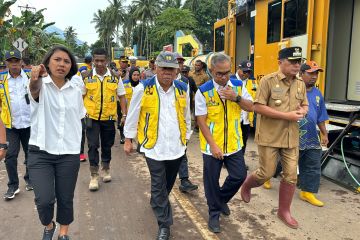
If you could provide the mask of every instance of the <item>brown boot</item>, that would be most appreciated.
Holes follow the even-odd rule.
[[[251,188],[258,187],[262,185],[258,183],[253,175],[251,174],[252,175],[248,175],[246,179],[242,185],[241,188],[241,197],[243,201],[247,203],[250,202],[251,196]]]
[[[279,219],[283,221],[287,226],[294,229],[298,228],[298,222],[291,216],[290,209],[291,204],[295,190],[296,187],[295,184],[292,184],[282,181],[280,182],[279,195],[279,207],[277,215],[278,215]]]
[[[103,163],[102,166],[102,179],[104,183],[110,182],[112,179],[110,173],[110,164],[108,163]]]
[[[99,167],[97,166],[90,166],[91,178],[89,185],[89,190],[92,191],[97,191],[99,188],[99,172],[98,174]]]

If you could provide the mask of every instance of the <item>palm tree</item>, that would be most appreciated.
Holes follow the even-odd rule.
[[[9,11],[11,5],[12,5],[17,1],[15,0],[8,1],[0,0],[0,27],[3,24],[4,20],[3,20],[6,16]]]
[[[122,24],[123,26],[125,11],[123,5],[123,0],[111,0],[113,1],[108,0],[110,4],[109,8],[108,6],[109,11],[109,15],[108,18],[111,19],[112,27],[113,25],[116,31],[115,36],[116,34],[116,40],[117,44],[119,44],[120,36],[119,29]]]
[[[134,12],[135,19],[137,19],[141,24],[141,31],[140,44],[139,51],[140,55],[143,55],[145,48],[145,44],[147,47],[147,53],[149,53],[148,29],[148,28],[152,26],[156,17],[160,12],[161,8],[161,2],[156,0],[133,0],[133,6],[134,4],[136,10]],[[144,31],[144,26],[145,28],[145,34]]]
[[[70,26],[65,29],[64,34],[65,40],[70,48],[74,51],[77,46],[76,40],[77,38],[77,34],[75,29],[71,26]]]
[[[98,10],[98,12],[94,14],[93,21],[92,19],[91,23],[95,23],[95,28],[97,32],[99,35],[100,40],[104,43],[104,48],[107,49],[108,53],[112,52],[111,51],[111,43],[113,39],[112,37],[114,32],[115,26],[113,20],[109,17],[110,15],[110,11],[108,7],[107,9],[103,10]]]

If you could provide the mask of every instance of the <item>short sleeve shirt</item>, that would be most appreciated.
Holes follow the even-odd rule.
[[[279,71],[265,76],[261,79],[254,102],[256,104],[263,104],[281,112],[286,112],[295,111],[299,105],[301,106],[308,105],[306,94],[306,88],[304,83],[301,79],[296,77],[292,80],[287,80],[284,74]],[[299,146],[299,127],[298,122],[272,118],[258,114],[257,121],[255,139],[258,145],[265,146],[283,148],[293,148]]]
[[[325,121],[329,119],[326,109],[325,104],[323,97],[321,93],[317,88],[313,87],[310,91],[307,92],[307,96],[309,103],[309,110],[306,118],[302,119],[299,124],[300,130],[300,150],[311,149],[321,149],[319,137],[316,126],[320,123]]]

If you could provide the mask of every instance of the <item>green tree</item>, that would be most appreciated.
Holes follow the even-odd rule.
[[[183,30],[184,32],[191,33],[197,26],[197,22],[194,15],[191,11],[187,9],[171,8],[167,8],[156,18],[154,26],[151,33],[152,39],[154,39],[157,43],[156,47],[161,49],[163,45],[170,44],[168,43],[173,43],[174,39],[174,35],[177,30]]]
[[[113,0],[111,1],[109,0],[110,5],[108,8],[108,14],[110,14],[106,17],[110,20],[110,19],[112,20],[107,22],[111,24],[110,28],[114,28],[113,29],[115,32],[116,39],[116,43],[119,44],[120,42],[120,32],[119,30],[121,26],[124,22],[125,11],[123,5],[123,0]]]
[[[161,2],[156,0],[134,0],[133,4],[135,7],[134,15],[136,20],[140,21],[141,27],[141,32],[139,50],[140,56],[141,54],[142,56],[145,51],[145,47],[149,55],[149,46],[150,42],[148,37],[149,29],[153,24],[156,17],[160,12],[161,8]]]
[[[70,26],[66,28],[64,32],[65,41],[66,41],[68,47],[74,52],[77,46],[76,40],[77,38],[77,34],[75,29],[71,26]]]
[[[99,36],[99,40],[104,44],[103,47],[107,50],[109,54],[111,53],[111,49],[114,32],[115,26],[112,20],[109,16],[110,16],[110,11],[112,11],[108,8],[104,9],[106,10],[100,10],[99,9],[97,13],[94,13],[94,17],[93,18],[92,23],[95,23],[95,28]]]
[[[189,9],[194,13],[195,17],[199,23],[198,28],[194,29],[194,33],[197,37],[203,44],[206,50],[212,50],[213,46],[213,26],[217,19],[221,19],[227,16],[227,0],[186,0],[183,7],[185,9]]]

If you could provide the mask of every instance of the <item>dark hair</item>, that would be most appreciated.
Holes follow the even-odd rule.
[[[28,57],[23,57],[22,59],[24,64],[26,65],[30,65],[30,58]]]
[[[103,48],[96,48],[98,49],[94,49],[92,53],[93,57],[95,55],[105,55],[105,57],[109,56],[107,55],[107,51]]]
[[[57,51],[62,51],[68,54],[69,57],[71,61],[71,67],[69,72],[65,77],[65,78],[70,80],[76,73],[77,75],[78,69],[77,64],[74,55],[65,47],[60,45],[56,45],[58,46],[54,46],[51,50],[50,49],[47,53],[44,58],[42,62],[42,64],[44,64],[48,73],[51,75],[50,69],[48,67],[51,56]]]

